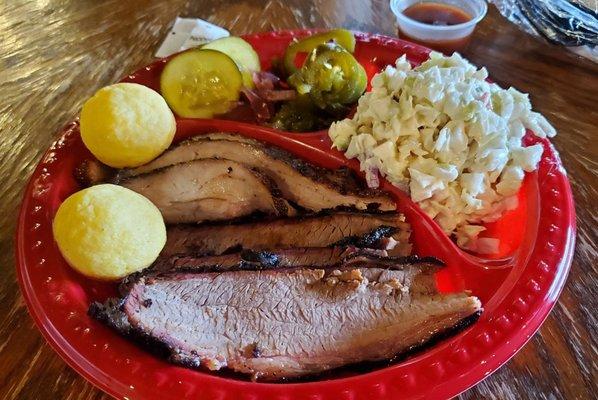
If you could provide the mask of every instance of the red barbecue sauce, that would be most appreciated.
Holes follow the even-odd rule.
[[[407,8],[402,12],[406,17],[425,24],[446,26],[459,24],[467,22],[471,20],[472,16],[458,7],[446,4],[432,2],[415,4]],[[421,40],[410,36],[399,29],[399,37],[414,42],[419,43],[443,52],[447,54],[464,49],[469,42],[471,35],[453,40],[438,40],[440,41]]]

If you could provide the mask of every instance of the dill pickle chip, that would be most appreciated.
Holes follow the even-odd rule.
[[[219,51],[207,49],[192,49],[177,55],[167,62],[160,77],[160,90],[167,103],[178,116],[186,118],[210,118],[216,115],[226,113],[237,104],[243,83],[243,78],[236,63],[227,55]]]
[[[202,46],[201,49],[210,49],[220,51],[231,57],[236,63],[243,76],[243,85],[250,89],[254,87],[252,76],[252,72],[261,70],[259,57],[251,45],[241,38],[232,36],[215,40]]]

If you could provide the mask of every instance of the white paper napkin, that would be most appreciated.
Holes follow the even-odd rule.
[[[201,19],[185,18],[181,18],[177,17],[173,26],[156,52],[154,57],[162,58],[183,50],[220,38],[229,36],[231,34],[227,30]]]

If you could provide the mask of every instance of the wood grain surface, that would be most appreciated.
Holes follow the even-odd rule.
[[[83,102],[97,89],[152,61],[152,55],[177,15],[203,18],[228,29],[234,34],[305,27],[343,27],[376,33],[395,34],[395,23],[386,0],[195,1],[108,0],[36,1],[5,0],[0,2],[0,263],[0,399],[105,399],[109,398],[69,368],[42,339],[27,312],[16,282],[14,260],[14,235],[17,212],[25,184],[41,155],[61,128],[77,115]],[[560,132],[554,141],[570,177],[577,206],[578,236],[574,262],[566,287],[556,307],[539,332],[509,363],[483,382],[461,395],[462,399],[595,399],[598,392],[597,316],[598,302],[596,260],[598,213],[597,206],[598,66],[565,50],[524,34],[490,7],[489,15],[482,21],[465,55],[476,64],[487,66],[492,77],[501,85],[511,85],[530,93],[535,109],[545,114]]]

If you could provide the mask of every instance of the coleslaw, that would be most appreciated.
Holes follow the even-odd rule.
[[[538,137],[553,137],[557,132],[542,115],[532,110],[528,95],[511,88],[505,89],[486,80],[488,76],[485,68],[478,69],[456,53],[449,57],[432,51],[429,60],[413,69],[404,55],[372,78],[372,90],[359,99],[356,114],[351,118],[334,123],[328,132],[334,146],[344,152],[346,157],[358,159],[370,187],[378,187],[380,174],[396,186],[408,192],[413,200],[450,235],[455,235],[458,246],[482,253],[492,253],[498,250],[498,240],[491,238],[477,238],[485,228],[481,224],[496,220],[507,210],[517,206],[516,195],[521,186],[525,173],[535,170],[544,150],[540,144],[524,147],[521,141],[528,128]]]

